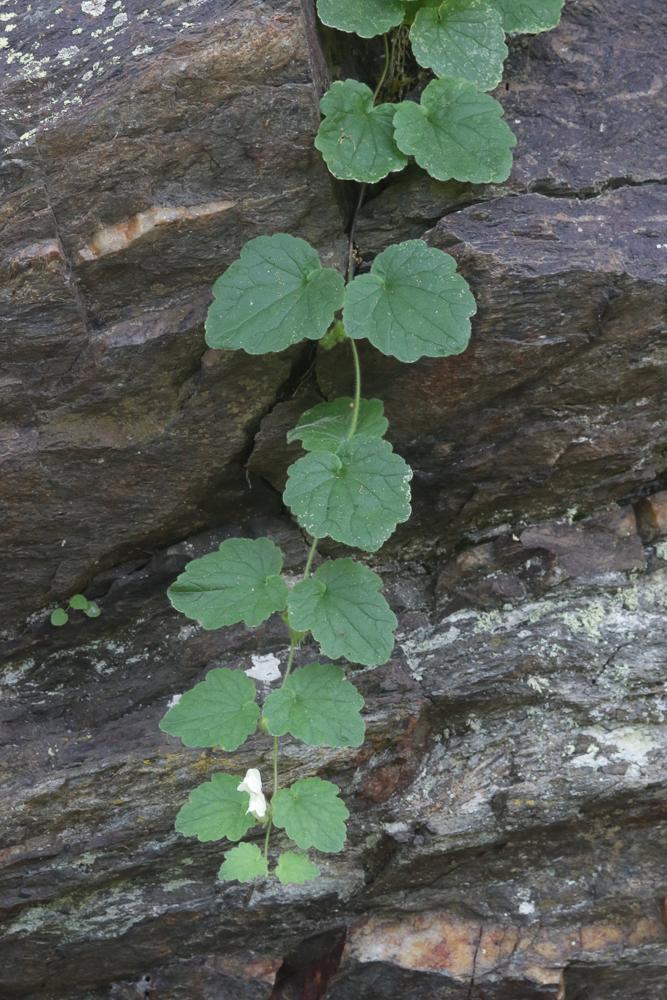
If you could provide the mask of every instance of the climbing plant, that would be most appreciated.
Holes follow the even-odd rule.
[[[190,562],[168,591],[173,607],[208,630],[241,623],[252,629],[278,613],[286,624],[290,643],[281,683],[259,706],[254,682],[243,670],[215,669],[170,707],[159,725],[187,746],[235,751],[258,730],[272,740],[271,795],[267,798],[259,768],[249,768],[244,775],[220,771],[194,789],[176,817],[176,830],[204,842],[225,839],[236,843],[253,830],[255,838],[226,850],[218,878],[245,882],[274,875],[283,884],[307,882],[320,872],[306,851],[330,853],[344,849],[348,811],[337,784],[311,775],[282,787],[280,780],[280,739],[287,736],[315,747],[359,747],[364,741],[363,699],[341,666],[317,660],[295,669],[295,652],[308,635],[326,660],[342,660],[372,668],[391,657],[396,619],[382,593],[382,579],[363,563],[345,556],[315,563],[318,542],[325,538],[374,554],[410,514],[410,468],[384,437],[388,426],[380,399],[363,400],[357,340],[366,340],[382,353],[408,363],[423,357],[443,358],[463,352],[468,344],[475,299],[451,256],[415,238],[381,251],[365,273],[357,273],[353,218],[345,272],[322,266],[317,251],[302,239],[282,233],[252,239],[214,285],[206,326],[206,344],[215,349],[242,349],[252,355],[280,351],[305,340],[320,341],[324,350],[344,341],[352,357],[354,395],[323,402],[303,414],[287,440],[300,443],[304,454],[290,467],[283,499],[310,543],[301,581],[290,587],[284,575],[282,551],[268,538],[226,540],[217,550]],[[558,24],[563,0],[318,0],[319,17],[325,25],[366,38],[383,35],[384,65],[374,90],[358,80],[335,81],[321,100],[322,119],[315,142],[333,176],[361,184],[357,212],[367,187],[414,160],[434,178],[478,183],[503,182],[510,174],[515,137],[503,119],[502,106],[486,92],[499,84],[507,51],[504,33],[544,31]],[[415,100],[381,102],[384,92],[396,95],[389,73],[398,40],[408,36],[416,62],[433,76]],[[276,856],[271,848],[274,830],[291,843]]]

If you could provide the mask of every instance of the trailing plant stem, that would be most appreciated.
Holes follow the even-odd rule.
[[[389,68],[390,62],[390,51],[387,36],[387,34],[383,34],[384,52],[385,53],[383,70],[374,92],[373,99],[373,104],[375,104],[385,82]]]
[[[273,777],[272,798],[275,798],[279,788],[278,766],[279,760],[279,748],[278,737],[273,738]],[[299,641],[291,634],[287,663],[281,686],[284,685],[291,672]],[[302,579],[307,579],[310,574],[319,539],[313,538],[309,549]],[[269,812],[264,844],[264,856],[268,862],[268,854],[272,824],[271,814]]]
[[[274,798],[278,790],[278,738],[274,736],[273,757],[273,794]],[[264,857],[268,863],[268,854],[272,824],[271,812],[269,812],[266,829],[264,843]]]
[[[356,431],[358,422],[360,408],[361,394],[361,373],[359,357],[355,342],[351,337],[349,341],[351,348],[354,363],[355,381],[354,400],[352,416],[350,425],[347,435],[348,440],[352,438]]]
[[[319,540],[316,538],[314,538],[311,544],[308,554],[307,559],[304,570],[303,578],[304,580],[308,578],[312,567],[312,563],[316,552],[317,546]]]
[[[356,431],[359,417],[361,397],[361,369],[358,351],[354,340],[349,338],[353,358],[355,379],[354,400],[351,420],[346,439],[350,440]],[[279,762],[279,746],[278,737],[274,737],[273,742],[272,766],[273,774],[272,801],[279,790],[278,766]],[[296,652],[301,641],[291,634],[289,651],[281,687],[284,685],[292,670]],[[303,573],[302,580],[306,580],[310,574],[319,539],[313,537],[308,553]],[[267,861],[272,827],[271,813],[269,812],[264,842],[264,856]]]

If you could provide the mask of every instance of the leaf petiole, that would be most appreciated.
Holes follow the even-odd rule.
[[[353,409],[350,425],[347,435],[348,440],[353,437],[356,431],[359,417],[361,398],[361,371],[359,357],[355,342],[351,337],[349,341],[351,348],[354,366],[355,378],[355,385]]]

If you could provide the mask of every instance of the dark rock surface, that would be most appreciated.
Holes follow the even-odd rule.
[[[250,503],[243,464],[260,419],[290,383],[301,353],[254,359],[205,351],[202,326],[213,280],[234,259],[247,238],[284,229],[311,240],[329,257],[336,255],[341,219],[328,176],[312,144],[317,108],[299,2],[219,2],[166,4],[163,13],[149,13],[143,3],[66,3],[56,13],[51,0],[34,3],[30,12],[14,0],[2,7],[3,23],[14,28],[0,54],[3,100],[9,108],[0,174],[3,196],[1,256],[2,378],[0,383],[3,537],[8,576],[2,616],[7,621],[85,583],[99,570],[137,552],[229,518]]]
[[[267,768],[269,741],[258,735],[237,756],[186,750],[156,728],[169,700],[218,664],[272,676],[287,647],[281,624],[207,634],[169,610],[164,591],[186,560],[232,535],[272,535],[297,573],[306,549],[275,495],[291,455],[283,436],[306,406],[350,387],[344,348],[323,356],[309,348],[263,359],[205,350],[202,328],[211,282],[252,235],[284,229],[310,239],[331,263],[341,259],[344,192],[334,191],[312,147],[317,93],[327,72],[313,32],[312,4],[293,0],[185,0],[177,2],[5,0],[0,10],[3,119],[0,130],[1,471],[4,642],[0,672],[0,777],[5,805],[0,860],[0,997],[28,1000],[237,1000],[329,997],[333,1000],[663,1000],[667,995],[666,737],[667,581],[666,98],[667,15],[662,0],[576,0],[555,33],[514,42],[500,98],[520,139],[513,176],[500,189],[436,184],[414,169],[371,192],[356,233],[366,260],[390,241],[418,235],[456,255],[480,302],[470,351],[458,358],[404,367],[364,351],[365,392],[385,399],[391,439],[415,468],[415,516],[375,560],[401,624],[393,661],[355,675],[367,701],[368,740],[361,749],[311,752],[285,745],[286,779],[316,772],[339,782],[353,814],[347,851],[324,859],[322,881],[299,888],[223,886],[215,881],[222,847],[187,841],[173,833],[173,817],[190,788],[216,769]],[[84,587],[103,615],[53,630],[48,608]]]
[[[367,703],[368,741],[360,750],[318,751],[317,769],[342,784],[353,812],[347,853],[324,859],[322,882],[292,889],[221,887],[214,878],[221,848],[184,841],[171,831],[174,813],[190,786],[218,768],[268,767],[270,740],[257,736],[236,756],[186,750],[156,729],[170,695],[192,685],[213,662],[262,671],[286,654],[283,628],[271,622],[253,637],[239,628],[207,634],[166,609],[163,589],[188,557],[213,545],[210,535],[158,555],[146,568],[116,580],[101,619],[72,626],[44,651],[46,626],[36,626],[9,658],[3,678],[3,776],[11,795],[0,902],[5,911],[1,995],[53,998],[130,997],[138,974],[151,976],[163,997],[265,996],[285,955],[319,933],[332,949],[343,928],[347,935],[341,963],[327,997],[467,996],[478,997],[555,997],[566,968],[584,961],[622,981],[636,965],[666,969],[661,903],[665,895],[665,690],[667,571],[664,547],[642,549],[629,511],[607,518],[606,574],[594,581],[576,569],[542,578],[539,597],[531,596],[534,558],[551,554],[522,536],[524,565],[513,572],[527,590],[522,600],[488,602],[484,574],[467,590],[465,607],[443,613],[434,602],[430,576],[416,565],[388,564],[384,573],[393,607],[402,610],[398,649],[389,665],[356,673]],[[255,524],[283,545],[295,570],[304,556],[303,540],[287,523]],[[288,781],[313,769],[312,754],[288,743],[285,754]],[[579,529],[578,555],[597,558],[599,525]],[[628,538],[646,559],[642,568],[628,568]],[[549,544],[560,526],[538,529]],[[487,576],[503,569],[486,556]],[[446,563],[440,575],[456,575]]]

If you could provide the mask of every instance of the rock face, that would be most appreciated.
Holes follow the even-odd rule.
[[[299,3],[219,2],[168,4],[164,14],[150,14],[141,3],[68,3],[55,14],[51,0],[26,5],[13,2],[2,7],[3,24],[16,29],[2,38],[3,100],[10,105],[0,177],[3,185],[2,320],[2,483],[4,546],[9,572],[3,615],[8,621],[86,583],[94,573],[140,551],[226,519],[250,502],[243,466],[260,418],[287,387],[302,361],[301,353],[254,359],[205,351],[202,325],[213,281],[236,256],[248,237],[288,229],[335,255],[341,220],[327,174],[311,144],[318,110]]]
[[[214,770],[268,765],[269,740],[257,735],[236,757],[186,750],[157,729],[167,702],[217,664],[253,670],[265,692],[287,645],[282,624],[206,633],[169,610],[164,591],[186,561],[228,536],[271,534],[297,573],[306,547],[275,495],[292,455],[283,436],[305,407],[350,387],[344,347],[323,356],[310,347],[263,358],[205,350],[202,326],[212,282],[251,236],[283,229],[311,240],[330,264],[342,260],[345,193],[333,189],[312,145],[318,93],[327,74],[308,0],[195,0],[146,6],[132,1],[3,2],[0,13],[0,60],[5,118],[0,130],[2,370],[0,452],[4,567],[0,729],[4,814],[0,886],[0,997],[36,1000],[326,998],[334,1000],[638,1000],[667,998],[665,753],[667,568],[666,99],[667,14],[662,0],[571,2],[557,32],[514,42],[500,94],[519,139],[514,175],[502,188],[436,184],[414,169],[369,194],[356,233],[365,260],[392,241],[419,235],[456,256],[479,301],[472,346],[462,357],[406,367],[363,351],[365,393],[385,399],[392,442],[414,467],[415,516],[375,560],[401,625],[391,663],[355,674],[367,704],[368,740],[360,750],[285,750],[286,780],[317,772],[340,783],[352,814],[347,852],[324,858],[322,881],[287,890],[216,883],[221,847],[187,841],[173,833],[173,817],[189,790]],[[45,609],[82,588],[102,606],[102,617],[52,629]]]

